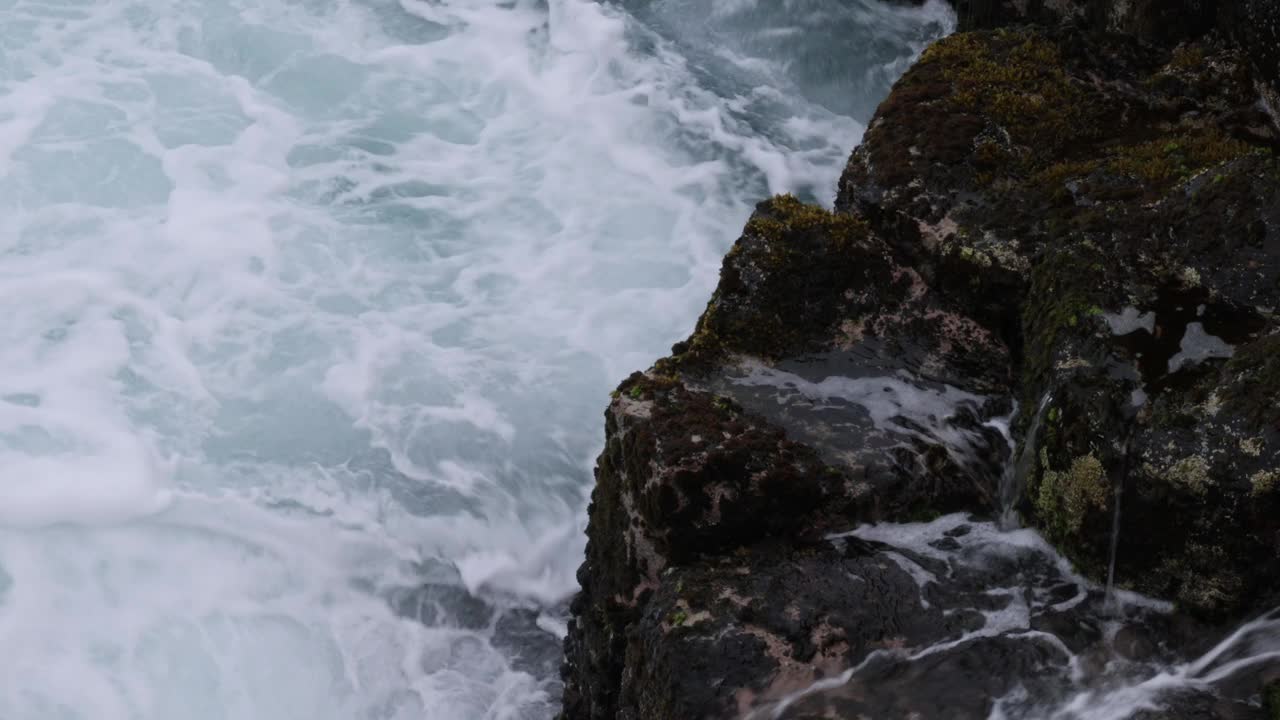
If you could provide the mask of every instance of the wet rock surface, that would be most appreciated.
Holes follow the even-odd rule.
[[[597,464],[587,548],[565,648],[565,718],[1264,718],[1280,667],[1280,620],[1267,613],[1280,597],[1280,132],[1270,112],[1269,8],[1249,3],[971,2],[960,4],[961,21],[974,29],[931,46],[881,106],[841,179],[835,213],[783,196],[762,203],[725,259],[718,288],[690,337],[647,371],[624,380],[606,413],[606,447]],[[1001,532],[989,521],[1002,512],[1037,530]]]
[[[1147,528],[1120,543],[1115,576],[1128,587],[1177,601],[1187,610],[1221,616],[1246,612],[1274,592],[1280,579],[1273,476],[1280,461],[1280,434],[1271,413],[1270,361],[1280,283],[1280,164],[1275,155],[1277,132],[1263,112],[1246,53],[1213,35],[1170,50],[1067,28],[1023,28],[951,37],[932,47],[883,106],[842,180],[838,208],[862,214],[936,286],[957,297],[994,331],[1000,328],[1020,352],[1018,394],[1024,407],[1046,406],[1048,421],[1036,447],[1021,448],[1033,458],[1023,509],[1071,558],[1095,578],[1108,573],[1117,494],[1129,526]]]
[[[988,718],[994,700],[1023,687],[1017,702],[1026,707],[1061,688],[1073,665],[1123,660],[1106,648],[1106,632],[1091,616],[1103,599],[1077,579],[1064,576],[1053,555],[1028,532],[1018,537],[1027,545],[1014,547],[988,523],[972,524],[962,516],[947,516],[931,524],[871,528],[866,536],[894,534],[915,540],[896,545],[847,534],[818,544],[784,550],[776,544],[757,548],[752,556],[723,559],[673,571],[640,620],[641,635],[649,639],[633,659],[637,668],[664,668],[662,676],[624,677],[625,717],[686,717],[711,716],[776,717],[929,717]],[[1125,609],[1136,621],[1152,611],[1134,607]],[[789,588],[786,604],[766,602]],[[944,539],[958,539],[953,548],[935,549]],[[639,686],[628,695],[627,680]],[[1055,625],[1060,637],[1042,626]]]
[[[957,12],[962,30],[976,30],[1031,23],[1045,25],[1072,24],[1098,31],[1124,34],[1154,43],[1168,43],[1197,38],[1215,25],[1219,12],[1218,3],[1206,0],[951,0]]]

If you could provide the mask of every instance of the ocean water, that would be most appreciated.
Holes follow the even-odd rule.
[[[619,5],[581,0],[0,0],[0,393],[0,719],[13,720],[428,718],[443,720],[546,718],[555,714],[564,601],[575,590],[592,462],[603,441],[601,416],[611,386],[686,335],[714,285],[720,260],[757,199],[782,191],[829,203],[842,165],[878,100],[928,40],[950,31],[954,20],[940,0],[913,9],[864,0],[658,0]]]

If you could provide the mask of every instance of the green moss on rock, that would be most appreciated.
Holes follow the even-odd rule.
[[[888,261],[883,250],[873,242],[867,223],[852,214],[836,213],[802,202],[790,195],[781,195],[760,204],[737,242],[725,258],[720,283],[689,340],[675,348],[676,356],[664,370],[704,367],[736,353],[768,358],[778,358],[820,348],[833,340],[837,319],[848,316],[838,302],[848,288],[891,284],[887,275]]]
[[[1079,456],[1073,460],[1068,470],[1060,472],[1050,469],[1046,450],[1042,450],[1040,456],[1042,473],[1035,501],[1037,512],[1057,535],[1073,534],[1080,530],[1086,513],[1092,510],[1106,510],[1112,490],[1103,465],[1093,454]]]
[[[1098,309],[1105,305],[1102,277],[1104,273],[1106,258],[1092,246],[1080,244],[1050,254],[1031,271],[1031,290],[1022,314],[1024,349],[1022,381],[1024,403],[1033,407],[1046,390],[1058,369],[1058,358],[1065,352],[1069,352],[1072,338],[1080,334],[1083,325],[1100,323]]]
[[[1189,456],[1176,461],[1167,468],[1166,473],[1169,481],[1187,490],[1196,495],[1203,495],[1207,493],[1211,483],[1209,463],[1202,456]]]
[[[1051,156],[1075,138],[1096,133],[1096,121],[1083,90],[1074,83],[1065,71],[1058,46],[1033,30],[999,30],[991,35],[959,34],[936,43],[923,54],[920,64],[938,63],[944,67],[943,77],[953,85],[949,101],[954,111],[985,115],[1002,127],[1021,154],[1033,159]],[[1001,159],[993,143],[985,149],[989,166]]]
[[[838,248],[848,248],[867,237],[868,231],[867,224],[855,216],[838,214],[816,205],[804,203],[791,194],[782,194],[767,202],[767,212],[756,214],[747,223],[745,232],[758,235],[770,241],[784,242],[796,233],[826,233]],[[776,249],[785,251],[794,250],[785,244]]]
[[[1250,479],[1251,495],[1255,497],[1259,497],[1272,493],[1280,484],[1280,470],[1260,470],[1252,475]]]
[[[1050,203],[1075,208],[1074,194],[1088,197],[1094,202],[1127,202],[1135,200],[1154,200],[1202,172],[1250,154],[1265,154],[1267,150],[1229,136],[1214,126],[1195,126],[1162,133],[1144,141],[1099,148],[1090,159],[1071,158],[1057,161],[1036,172],[1018,191],[1033,196],[1040,196]],[[1119,218],[1111,218],[1111,222],[1119,223]]]
[[[1149,184],[1152,188],[1163,188],[1182,180],[1201,170],[1255,151],[1255,147],[1225,135],[1217,128],[1203,128],[1121,148],[1108,163],[1108,170]]]

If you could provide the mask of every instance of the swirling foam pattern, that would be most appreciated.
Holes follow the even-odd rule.
[[[831,103],[833,72],[875,97],[927,39],[952,23],[939,0],[914,10],[870,2],[652,2],[639,11],[579,0],[0,0],[0,497],[0,718],[12,719],[548,718],[556,705],[555,660],[531,667],[519,642],[497,640],[507,610],[546,611],[525,639],[560,629],[553,607],[574,589],[590,464],[601,443],[600,414],[612,384],[686,334],[714,284],[719,260],[757,198],[786,190],[825,200],[871,106]],[[818,72],[785,38],[835,22],[876,41],[850,57],[866,66]],[[407,610],[393,599],[420,587],[453,588]]]

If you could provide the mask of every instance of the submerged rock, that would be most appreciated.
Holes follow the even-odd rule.
[[[725,259],[718,287],[690,338],[649,369],[622,382],[606,414],[606,446],[597,465],[581,593],[573,602],[565,665],[565,718],[842,717],[984,718],[1051,709],[1101,668],[1132,667],[1136,677],[1204,649],[1157,611],[1104,628],[1101,594],[1056,564],[977,553],[960,524],[923,546],[864,535],[865,523],[927,521],[949,513],[1019,513],[1092,580],[1172,601],[1181,612],[1215,621],[1243,619],[1280,599],[1280,131],[1269,112],[1271,47],[1255,49],[1274,25],[1244,32],[1237,23],[1270,15],[1253,3],[968,2],[960,8],[970,27],[1045,22],[956,35],[930,47],[881,106],[841,179],[835,213],[784,196],[762,203]],[[1190,662],[1177,711],[1132,717],[1261,717],[1261,679],[1228,680]],[[1078,703],[1112,696],[1093,688]]]

